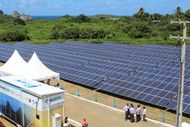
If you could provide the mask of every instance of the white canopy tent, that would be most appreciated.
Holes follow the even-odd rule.
[[[51,70],[44,65],[39,58],[35,52],[34,52],[31,58],[28,62],[26,68],[28,72],[25,76],[27,78],[39,81],[42,81],[47,79],[56,78],[59,84],[60,82],[60,78],[59,73],[57,73]]]
[[[0,73],[1,77],[3,75],[19,75],[21,69],[22,71],[23,67],[25,67],[27,63],[20,55],[16,49],[12,55],[4,65],[0,67]]]
[[[183,122],[182,125],[182,127],[190,127],[190,124],[189,124],[185,122]]]
[[[28,62],[28,63],[20,56],[17,50],[15,50],[13,54],[5,64],[1,67],[0,68],[0,75],[10,75],[19,76],[28,79],[36,80],[37,81],[41,81],[49,79],[56,78],[58,82],[58,85],[60,82],[60,77],[59,73],[57,73],[51,70],[44,65],[38,57],[36,53],[34,52],[31,58]]]

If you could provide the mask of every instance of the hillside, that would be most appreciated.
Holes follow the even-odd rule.
[[[5,14],[4,15],[2,11],[0,11],[0,21],[1,25],[3,23],[11,23],[12,22],[14,18]]]
[[[170,34],[174,35],[178,35],[182,33],[182,26],[178,25],[171,25],[169,20],[180,20],[178,19],[190,20],[190,10],[185,12],[181,12],[176,11],[175,13],[170,15],[152,14],[146,13],[142,7],[137,13],[132,16],[120,16],[104,15],[104,14],[92,16],[86,16],[82,14],[78,16],[74,17],[67,15],[57,19],[52,20],[42,19],[37,19],[30,21],[24,21],[7,15],[2,12],[0,14],[0,42],[21,41],[28,41],[38,43],[58,42],[62,42],[66,40],[70,40],[90,42],[94,42],[96,43],[108,41],[117,42],[136,44],[177,44],[177,40],[170,40],[169,37]]]

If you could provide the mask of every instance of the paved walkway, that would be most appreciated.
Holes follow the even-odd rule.
[[[153,123],[148,121],[149,122],[144,122],[142,121],[138,123],[132,123],[129,121],[125,122],[124,117],[124,113],[122,112],[101,106],[82,99],[77,98],[67,94],[65,94],[65,110],[64,112],[66,116],[79,122],[84,118],[88,119],[89,127],[162,127],[162,125]]]

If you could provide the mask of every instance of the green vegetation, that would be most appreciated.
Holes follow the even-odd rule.
[[[1,34],[0,35],[0,40],[5,41],[21,41],[27,39],[29,39],[26,34],[19,32],[21,31],[14,30],[16,31],[8,31],[4,32]]]
[[[38,43],[57,42],[61,42],[66,40],[70,40],[90,42],[103,42],[108,41],[135,44],[176,44],[177,40],[173,40],[169,39],[169,34],[176,35],[180,35],[182,32],[182,25],[171,25],[169,20],[190,20],[190,10],[185,11],[187,12],[182,12],[180,7],[177,7],[175,13],[170,15],[163,15],[155,13],[156,14],[150,14],[146,12],[143,8],[140,8],[138,12],[132,16],[123,16],[101,15],[97,15],[88,17],[82,14],[76,17],[66,15],[60,18],[52,20],[37,19],[30,21],[24,21],[16,16],[13,17],[6,15],[0,9],[0,41],[28,41]]]

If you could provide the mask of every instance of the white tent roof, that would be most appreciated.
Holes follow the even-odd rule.
[[[190,127],[190,124],[189,124],[185,122],[183,122],[182,125],[182,127]]]
[[[24,68],[26,64],[27,64],[25,60],[21,57],[17,50],[16,49],[12,55],[4,65],[0,67],[0,72],[6,74],[15,75],[19,75],[20,70],[22,70],[23,66]]]
[[[28,63],[20,56],[17,50],[15,50],[13,54],[5,64],[1,67],[0,68],[1,75],[5,75],[5,74],[23,77],[23,78],[30,79],[38,81],[40,81],[53,78],[57,78],[57,79],[59,83],[60,76],[59,78],[59,73],[54,72],[45,66],[38,57],[36,53],[34,52],[31,58]]]
[[[28,71],[27,75],[26,73],[24,77],[27,77],[25,78],[41,81],[46,79],[55,78],[53,77],[59,78],[59,73],[54,72],[45,66],[38,57],[36,53],[34,52],[31,58],[27,64],[26,68]]]

